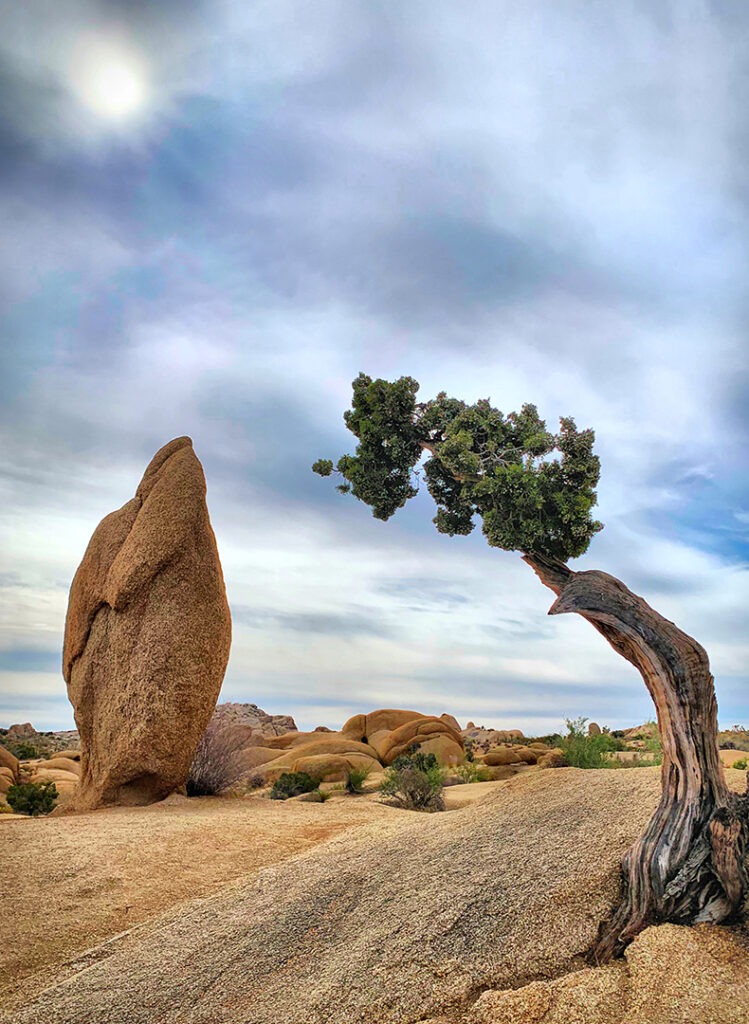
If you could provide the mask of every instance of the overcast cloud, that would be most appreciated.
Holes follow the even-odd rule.
[[[71,728],[72,714],[58,667],[68,587],[96,523],[130,498],[153,452],[172,437],[189,433],[206,470],[209,504],[234,615],[234,643],[221,699],[255,702],[271,713],[292,712],[301,726],[339,726],[353,712],[394,705],[543,733],[580,714],[617,728],[654,714],[641,679],[583,620],[545,617],[552,598],[516,555],[488,549],[480,536],[450,539],[435,533],[429,496],[423,493],[387,525],[310,473],[311,462],[352,448],[342,420],[355,374],[417,377],[426,398],[443,389],[468,400],[489,396],[505,412],[532,400],[550,424],[566,413],[595,430],[603,467],[598,514],[607,526],[576,566],[606,568],[700,640],[711,656],[723,725],[749,721],[749,359],[746,329],[749,12],[724,2],[467,1],[165,2],[27,1],[4,15],[0,54],[0,299],[2,310],[0,725],[29,719],[39,728]],[[92,51],[118,55],[143,76],[146,101],[129,118],[113,119],[89,108],[79,72]]]

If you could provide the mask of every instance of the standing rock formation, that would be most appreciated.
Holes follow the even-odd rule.
[[[67,614],[62,668],[81,738],[81,779],[74,803],[78,810],[111,803],[142,804],[158,800],[185,783],[192,757],[215,707],[229,655],[231,622],[219,557],[206,506],[204,474],[188,437],[173,440],[154,455],[133,499],[99,523],[73,580]]]

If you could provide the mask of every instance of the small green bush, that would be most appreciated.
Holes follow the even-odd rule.
[[[271,799],[283,800],[312,791],[319,788],[320,780],[311,776],[305,772],[291,772],[282,774],[273,784],[270,795]]]
[[[611,768],[614,761],[605,755],[624,747],[621,741],[603,733],[597,735],[589,736],[584,728],[586,719],[580,718],[574,720],[566,719],[568,732],[566,737],[559,737],[557,744],[562,750],[568,765],[585,769],[596,769]]]
[[[659,737],[643,738],[642,756],[638,755],[634,760],[625,762],[607,756],[614,752],[629,749],[621,737],[606,733],[589,737],[584,727],[587,719],[579,718],[574,720],[566,719],[568,732],[566,737],[556,736],[554,745],[562,749],[568,765],[585,769],[615,769],[658,765],[662,763],[662,749]]]
[[[486,769],[473,762],[467,762],[457,766],[454,773],[460,778],[463,783],[472,783],[489,781],[491,777],[491,773]]]
[[[749,763],[749,758],[743,758],[737,760],[733,763],[732,767],[737,770],[747,770]]]
[[[323,791],[318,788],[306,793],[301,796],[301,800],[305,802],[322,803],[330,799],[332,794],[326,791]]]
[[[348,770],[345,786],[346,792],[353,795],[359,795],[364,792],[363,785],[371,770],[369,767],[353,767]]]
[[[395,759],[387,770],[384,779],[379,788],[381,793],[389,798],[396,805],[409,810],[431,811],[444,810],[443,791],[445,774],[433,753],[425,754],[417,751],[409,755],[402,755]]]
[[[34,759],[39,757],[39,751],[35,745],[25,742],[21,742],[10,748],[11,751],[18,760],[27,760]]]
[[[390,767],[396,769],[400,769],[413,767],[420,771],[424,772],[434,768],[439,768],[439,763],[434,753],[424,753],[418,750],[418,745],[414,744],[410,749],[409,755],[401,755],[394,759]]]
[[[32,816],[46,815],[53,809],[58,796],[54,782],[47,781],[39,783],[24,783],[11,785],[6,796],[7,803],[17,813]]]
[[[651,755],[648,759],[649,763],[657,765],[662,764],[663,754],[660,738],[659,736],[645,739],[643,749]]]

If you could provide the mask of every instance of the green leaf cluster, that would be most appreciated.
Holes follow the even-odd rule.
[[[52,811],[58,797],[58,792],[53,781],[46,781],[39,783],[22,783],[11,785],[8,790],[6,797],[7,803],[17,813],[32,816],[46,815]]]
[[[438,508],[434,521],[438,531],[450,535],[471,533],[478,516],[489,545],[565,560],[582,554],[602,525],[592,517],[600,469],[599,460],[593,453],[594,431],[577,429],[573,418],[561,418],[559,433],[550,433],[534,405],[524,405],[519,412],[501,413],[486,398],[470,405],[443,393],[426,403],[416,403],[419,384],[409,376],[390,382],[360,374],[353,383],[352,408],[344,414],[346,424],[359,441],[354,454],[341,456],[334,469],[344,479],[337,489],[350,493],[370,506],[376,518],[386,520],[418,492],[414,472],[424,452],[430,453],[423,469],[428,489]],[[321,476],[330,476],[334,471],[332,460],[320,460],[311,468]]]
[[[445,809],[442,794],[445,778],[445,772],[440,766],[434,754],[430,753],[426,754],[412,749],[410,755],[401,755],[395,759],[385,773],[385,777],[379,787],[380,792],[398,806],[408,809],[423,811],[439,811]]]
[[[274,783],[271,790],[270,798],[276,800],[283,800],[319,789],[321,779],[314,778],[305,772],[290,772],[282,774]]]

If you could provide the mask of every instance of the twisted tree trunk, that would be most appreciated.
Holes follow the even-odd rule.
[[[619,653],[639,670],[655,704],[663,752],[661,800],[645,831],[623,857],[624,900],[610,921],[602,925],[590,959],[601,964],[619,953],[644,928],[653,923],[670,922],[683,924],[725,921],[739,913],[749,890],[746,861],[749,832],[749,798],[728,791],[718,753],[717,703],[707,655],[701,646],[610,575],[599,571],[574,572],[565,565],[542,556],[525,554],[523,558],[557,597],[548,614],[575,612],[587,619]]]

